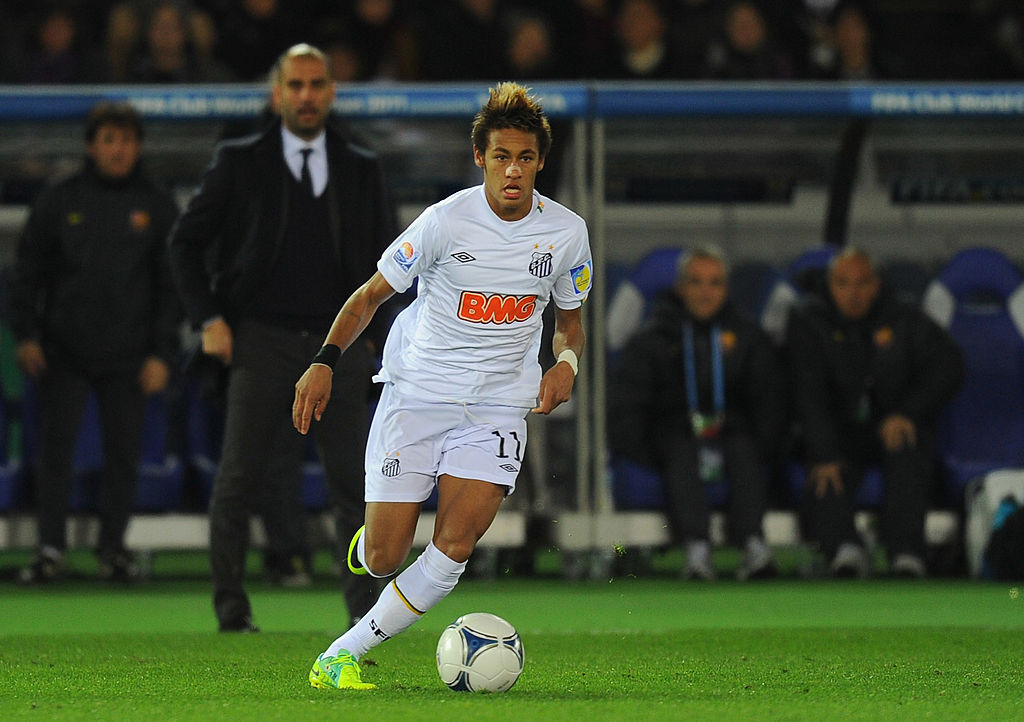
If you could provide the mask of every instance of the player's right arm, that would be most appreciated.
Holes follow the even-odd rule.
[[[378,270],[371,278],[352,294],[339,311],[324,342],[325,346],[334,345],[343,353],[367,327],[379,307],[395,294],[395,290],[384,278]],[[293,424],[300,433],[307,434],[312,419],[320,420],[330,398],[333,370],[326,365],[315,363],[309,367],[296,384],[296,391],[293,406]]]

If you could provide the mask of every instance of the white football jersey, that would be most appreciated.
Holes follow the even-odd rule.
[[[531,212],[521,220],[511,222],[500,219],[489,207],[482,185],[463,190],[427,208],[389,247],[378,262],[378,269],[390,285],[401,293],[418,278],[417,298],[397,316],[384,347],[382,372],[374,379],[393,382],[399,392],[427,400],[510,405],[531,409],[536,403],[541,375],[538,353],[542,331],[542,314],[550,299],[567,311],[582,305],[591,288],[592,261],[585,221],[569,209],[535,192]]]

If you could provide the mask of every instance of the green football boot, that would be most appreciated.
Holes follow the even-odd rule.
[[[362,682],[360,667],[351,654],[344,650],[340,650],[338,656],[328,656],[321,654],[314,663],[309,674],[310,686],[318,688],[366,690],[375,689],[377,685]]]

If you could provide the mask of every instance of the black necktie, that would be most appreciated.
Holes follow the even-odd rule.
[[[309,148],[303,148],[301,151],[303,157],[300,178],[300,182],[304,190],[310,195],[314,195],[313,186],[310,171],[308,165],[310,155],[313,149]]]

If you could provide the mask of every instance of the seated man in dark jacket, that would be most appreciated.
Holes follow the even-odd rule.
[[[775,561],[762,536],[762,518],[767,504],[766,468],[779,447],[786,417],[784,375],[771,340],[755,323],[741,316],[728,300],[727,262],[716,248],[701,248],[681,256],[673,289],[660,295],[649,323],[634,336],[623,351],[611,391],[611,446],[621,456],[659,471],[662,476],[668,515],[674,536],[685,545],[687,559],[684,576],[709,580],[715,577],[709,540],[709,505],[703,484],[728,478],[730,494],[729,522],[732,538],[745,549],[738,577],[742,579],[774,575]]]
[[[918,308],[885,291],[872,259],[862,250],[849,248],[834,257],[828,268],[826,298],[808,295],[789,316],[787,343],[798,421],[801,428],[807,468],[806,519],[808,534],[819,543],[836,576],[867,576],[871,566],[854,526],[854,496],[867,466],[881,465],[885,479],[882,525],[891,571],[898,576],[924,576],[924,524],[934,472],[936,421],[941,409],[955,394],[964,374],[961,354],[952,339]]]

